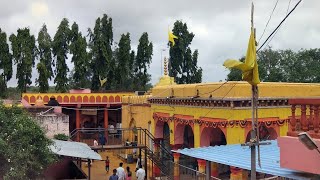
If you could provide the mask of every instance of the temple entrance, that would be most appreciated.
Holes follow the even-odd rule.
[[[185,148],[194,148],[194,136],[193,131],[190,125],[186,125],[184,128],[183,140],[183,144],[182,147]]]
[[[166,148],[169,152],[171,151],[170,142],[170,130],[169,126],[167,122],[166,121],[163,125],[163,135],[162,146]]]
[[[218,128],[207,127],[203,129],[201,135],[200,144],[201,148],[203,146],[210,146],[223,145],[227,145],[226,138],[223,131],[219,128]]]
[[[183,137],[183,141],[182,148],[194,148],[194,134],[191,126],[190,125],[186,125],[184,126]],[[198,169],[198,163],[196,158],[191,157],[183,155],[181,155],[179,159],[180,164],[189,168],[196,169]],[[182,172],[182,169],[181,170]],[[182,173],[183,175],[183,172]]]
[[[276,130],[272,127],[266,127],[266,125],[262,124],[261,126],[260,124],[259,131],[259,139],[260,141],[273,140],[277,139],[278,136]],[[249,142],[251,137],[251,131],[249,131],[246,137],[246,142]]]

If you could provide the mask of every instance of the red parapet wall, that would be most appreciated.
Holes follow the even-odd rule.
[[[284,168],[301,171],[317,174],[320,174],[320,154],[315,150],[310,150],[301,143],[297,137],[285,136],[282,137],[278,137],[278,145],[280,148],[280,165],[283,169]],[[314,139],[314,140],[318,146],[319,148],[320,146],[320,139]]]

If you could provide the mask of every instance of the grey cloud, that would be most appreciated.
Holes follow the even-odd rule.
[[[36,35],[42,24],[46,23],[52,38],[58,26],[63,17],[67,17],[72,24],[75,20],[85,36],[88,27],[93,28],[97,17],[101,17],[105,13],[113,19],[114,33],[114,41],[118,42],[122,33],[130,32],[132,45],[132,49],[136,50],[138,40],[143,32],[148,32],[150,39],[154,44],[154,53],[152,62],[149,72],[152,76],[152,83],[156,83],[161,75],[160,64],[161,49],[167,48],[167,35],[168,25],[172,28],[175,20],[182,20],[188,24],[189,30],[195,33],[195,37],[191,46],[193,50],[198,48],[199,52],[198,64],[203,68],[203,81],[208,82],[224,80],[228,71],[222,65],[223,61],[228,58],[239,58],[244,55],[246,51],[250,28],[250,16],[251,0],[240,0],[242,1],[228,0],[223,1],[217,0],[189,1],[181,0],[170,1],[168,0],[159,1],[141,0],[136,1],[122,0],[113,1],[97,0],[90,1],[86,0],[41,0],[15,1],[19,7],[10,10],[2,7],[9,4],[1,5],[0,21],[1,27],[9,34],[16,31],[17,27],[29,26]],[[320,1],[314,0],[309,0],[302,3],[283,25],[269,45],[277,49],[285,49],[290,48],[296,50],[302,48],[313,48],[318,47],[318,43],[320,39],[320,25],[317,20],[320,14],[317,8],[320,6]],[[260,37],[274,5],[276,1],[255,1],[255,26],[257,29],[257,37]],[[278,24],[286,14],[289,0],[281,0],[278,5],[261,41],[262,42]],[[20,7],[26,7],[34,2],[43,2],[47,4],[49,12],[46,16],[40,17],[33,17],[29,10]],[[292,8],[298,0],[292,0],[290,7]],[[168,56],[168,51],[165,51],[162,56]],[[69,58],[68,62],[71,70],[72,66]]]

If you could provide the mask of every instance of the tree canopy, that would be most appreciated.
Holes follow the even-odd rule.
[[[77,23],[74,22],[71,28],[71,37],[70,52],[73,56],[71,62],[75,63],[74,64],[73,80],[74,82],[73,88],[90,88],[90,86],[88,86],[88,78],[90,71],[88,71],[89,67],[89,60],[87,50],[86,52],[87,44],[86,39],[82,35],[77,24]]]
[[[69,23],[68,19],[64,18],[61,22],[56,33],[54,37],[52,49],[53,54],[56,59],[56,76],[54,80],[56,84],[56,91],[61,92],[66,92],[68,89],[68,82],[67,73],[69,69],[66,63],[67,55],[69,51],[70,34]]]
[[[2,98],[6,96],[7,85],[7,81],[9,81],[12,77],[12,56],[10,52],[9,51],[9,46],[7,42],[7,36],[5,32],[3,32],[0,28],[0,69],[2,69],[2,71],[0,81],[0,97],[2,97]]]
[[[257,59],[259,66],[259,70],[260,80],[264,82],[297,82],[316,83],[320,82],[320,74],[318,73],[320,70],[320,49],[302,49],[296,52],[289,50],[274,50],[269,47],[257,53]],[[228,75],[226,80],[232,81],[236,81],[241,80],[241,73],[239,70],[231,69]],[[241,59],[243,62],[244,58]]]
[[[49,88],[49,84],[48,81],[49,79],[50,81],[54,74],[53,73],[52,65],[54,65],[52,57],[52,48],[51,50],[52,43],[51,38],[48,32],[47,33],[47,28],[45,24],[44,24],[38,34],[38,54],[40,61],[37,65],[37,69],[39,73],[39,77],[36,81],[39,86],[39,91],[42,92],[47,92]]]
[[[130,71],[129,66],[131,59],[131,45],[130,34],[128,33],[125,34],[122,34],[119,43],[119,47],[117,55],[117,77],[116,81],[118,85],[117,89],[118,88],[123,90],[124,89],[129,85],[129,78]]]
[[[91,61],[92,75],[92,82],[91,89],[96,91],[100,89],[100,78],[107,78],[107,88],[111,89],[109,81],[110,82],[114,81],[115,75],[114,77],[115,64],[112,60],[113,53],[111,48],[113,41],[112,19],[105,14],[104,14],[102,18],[97,18],[93,32],[90,28],[89,30],[90,42],[89,40],[90,55],[92,62]]]
[[[0,179],[35,179],[39,178],[44,170],[47,166],[55,161],[55,156],[48,147],[52,142],[46,138],[45,134],[41,128],[36,123],[23,109],[17,107],[7,108],[0,104],[0,162],[2,162],[0,168]]]
[[[139,44],[137,50],[137,55],[135,59],[134,60],[134,80],[133,85],[135,86],[134,89],[139,90],[146,90],[146,86],[147,84],[150,80],[151,75],[147,73],[147,71],[150,66],[151,60],[152,60],[153,50],[153,45],[150,41],[149,43],[148,33],[144,32],[140,38],[139,40]]]
[[[193,39],[195,35],[191,31],[191,34],[188,30],[187,24],[180,21],[177,21],[174,23],[173,34],[178,37],[175,41],[175,45],[169,42],[170,48],[169,71],[170,76],[175,78],[175,80],[178,84],[182,84],[199,83],[202,81],[202,68],[197,66],[198,54],[199,54],[197,49],[192,53],[190,46]]]
[[[21,29],[19,28],[17,31],[17,35],[12,34],[9,39],[10,39],[12,45],[12,49],[14,61],[17,66],[17,71],[16,76],[18,80],[18,89],[22,92],[26,92],[28,84],[29,85],[31,85],[32,81],[31,82],[32,72],[32,66],[33,68],[35,64],[35,60],[37,53],[37,51],[35,42],[35,38],[34,36],[30,34],[30,32],[29,28],[25,28]]]

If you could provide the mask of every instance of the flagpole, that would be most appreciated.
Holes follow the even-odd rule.
[[[251,140],[250,138],[251,146],[251,180],[256,180],[256,126],[255,119],[256,101],[256,85],[252,85],[252,98],[251,102],[252,108],[252,123]],[[251,28],[253,28],[254,27],[253,20],[254,6],[252,1],[251,12]]]

